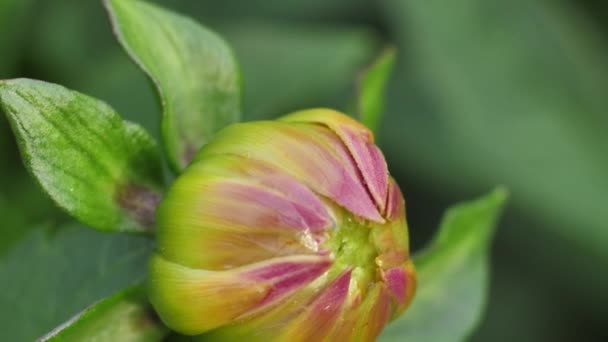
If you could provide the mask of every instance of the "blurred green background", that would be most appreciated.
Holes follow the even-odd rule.
[[[608,341],[608,286],[608,4],[600,0],[282,0],[164,1],[157,2],[190,15],[221,34],[234,48],[244,76],[244,108],[246,120],[271,118],[296,109],[315,106],[348,107],[357,72],[388,44],[397,45],[400,57],[387,94],[387,111],[379,139],[393,173],[406,195],[413,250],[421,248],[431,237],[446,206],[482,193],[499,183],[509,187],[512,197],[493,248],[491,292],[486,315],[472,341]],[[144,241],[86,231],[76,226],[45,197],[21,165],[14,138],[4,117],[0,116],[0,303],[1,340],[31,340],[68,318],[93,300],[101,298],[136,277],[150,245]],[[116,44],[100,1],[36,0],[0,0],[0,78],[29,77],[58,83],[105,100],[127,118],[140,123],[158,137],[160,111],[150,84]]]

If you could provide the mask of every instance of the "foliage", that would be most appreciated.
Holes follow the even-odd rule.
[[[120,291],[113,295],[94,304],[42,338],[43,341],[80,341],[93,339],[111,341],[149,341],[160,340],[169,333],[163,325],[158,323],[158,318],[148,302],[145,288],[141,283]]]
[[[387,328],[379,341],[419,341],[423,342],[442,341],[462,341],[469,337],[480,320],[485,304],[489,272],[488,259],[488,252],[502,208],[506,199],[506,189],[498,188],[488,195],[474,201],[462,203],[451,208],[445,213],[436,237],[427,248],[415,256],[420,286],[412,306],[407,313]]]
[[[210,138],[217,130],[240,119],[240,78],[237,65],[231,51],[219,36],[202,27],[191,19],[162,9],[146,2],[136,1],[106,0],[106,4],[118,39],[134,61],[145,71],[157,87],[163,108],[162,131],[167,153],[174,168],[179,171],[189,164],[194,155]]]
[[[98,232],[76,224],[69,224],[53,228],[45,225],[34,228],[0,258],[0,279],[4,280],[0,298],[0,318],[5,328],[0,332],[0,339],[4,341],[31,341],[43,335],[93,303],[127,286],[143,280],[147,260],[153,247],[151,241],[144,237],[115,233],[111,234]]]
[[[138,125],[124,121],[105,103],[59,86],[25,79],[0,82],[0,102],[16,135],[25,164],[44,189],[58,205],[83,222],[101,230],[110,230],[135,232],[147,230],[153,223],[154,215],[149,207],[156,205],[163,182],[160,154],[150,136]]]
[[[608,302],[603,294],[606,276],[596,271],[606,265],[606,218],[602,209],[605,185],[605,109],[606,49],[600,11],[583,11],[595,1],[465,1],[458,8],[444,0],[419,2],[393,0],[377,2],[355,1],[253,1],[249,7],[233,0],[213,3],[163,1],[215,29],[234,49],[243,73],[243,117],[249,119],[271,118],[300,107],[354,105],[349,87],[358,67],[368,63],[387,41],[398,45],[395,72],[389,83],[385,117],[377,128],[393,174],[404,188],[414,246],[418,249],[431,233],[442,208],[455,199],[478,193],[498,183],[507,185],[513,194],[507,224],[500,232],[495,253],[490,314],[482,329],[480,340],[501,341],[514,336],[523,341],[564,338],[574,326],[592,336],[603,334],[594,317],[604,317]],[[16,46],[0,56],[0,78],[23,75],[52,81],[111,103],[124,118],[142,125],[160,142],[158,112],[167,110],[154,102],[154,90],[114,42],[100,5],[57,0],[41,3],[39,10],[19,1],[5,1],[23,6],[0,18],[24,18],[12,22],[8,46]],[[0,121],[1,184],[0,211],[7,224],[0,229],[0,260],[10,256],[35,231],[65,217],[55,211],[16,165],[15,143],[4,122]],[[405,318],[414,319],[413,310],[386,330],[386,339],[399,327],[410,327]],[[520,327],[517,331],[506,330],[504,321]],[[72,315],[89,303],[81,303],[70,311]],[[419,300],[425,294],[422,282]]]

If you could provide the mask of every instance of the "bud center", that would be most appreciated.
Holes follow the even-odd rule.
[[[339,227],[331,232],[327,244],[331,251],[334,258],[334,271],[337,273],[347,269],[352,269],[352,277],[358,284],[361,291],[364,291],[368,284],[375,280],[377,268],[376,261],[378,254],[376,247],[373,242],[372,230],[374,229],[375,224],[370,222],[357,220],[348,215],[341,222]]]

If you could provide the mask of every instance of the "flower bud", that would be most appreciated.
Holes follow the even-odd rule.
[[[383,155],[374,143],[372,134],[366,127],[345,115],[326,109],[315,109],[294,113],[278,120],[235,124],[224,129],[200,151],[192,163],[176,181],[160,204],[158,215],[158,250],[150,262],[150,294],[152,303],[165,323],[178,332],[190,335],[204,334],[201,339],[233,341],[246,338],[250,341],[373,341],[389,321],[403,312],[411,301],[416,287],[414,266],[409,258],[408,236],[403,197],[396,183],[389,175]]]

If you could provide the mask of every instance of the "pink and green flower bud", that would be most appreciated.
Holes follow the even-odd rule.
[[[176,181],[159,207],[158,222],[158,250],[151,260],[150,289],[151,300],[163,321],[171,328],[183,334],[198,335],[200,340],[227,341],[246,339],[250,341],[373,341],[385,325],[404,311],[414,295],[416,284],[414,267],[409,257],[409,245],[403,197],[396,183],[389,175],[383,155],[374,143],[372,133],[364,126],[345,115],[326,109],[316,109],[294,113],[278,120],[237,124],[227,127],[199,152],[193,162]]]

